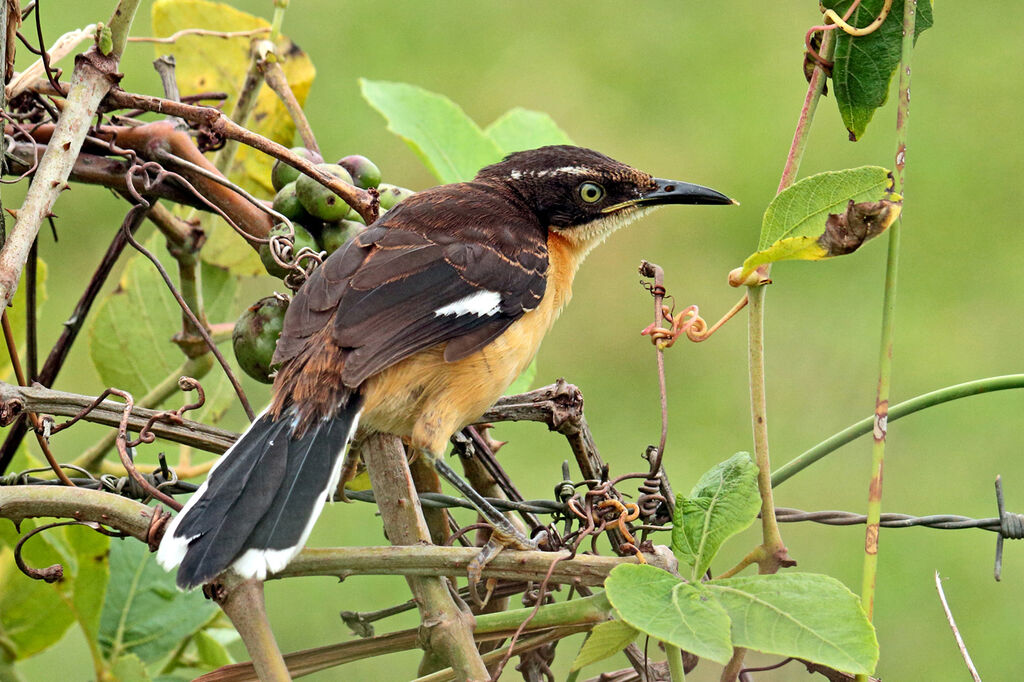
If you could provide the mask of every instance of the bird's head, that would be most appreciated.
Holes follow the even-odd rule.
[[[610,233],[656,207],[671,204],[731,204],[735,202],[717,191],[689,183],[657,178],[589,149],[564,145],[557,145],[513,153],[500,162],[484,168],[477,174],[476,181],[506,187],[521,199],[549,229],[582,247],[590,247],[600,242]]]

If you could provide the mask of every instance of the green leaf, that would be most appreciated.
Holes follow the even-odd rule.
[[[70,626],[76,622],[80,623],[88,639],[95,640],[99,614],[107,583],[107,554],[109,538],[90,529],[74,527],[60,527],[40,532],[23,545],[22,556],[29,566],[40,569],[59,562],[64,570],[64,579],[51,584],[29,578],[20,572],[14,561],[13,550],[20,536],[12,524],[5,521],[0,523],[0,641],[0,657],[9,660],[25,658],[44,650],[59,641]],[[37,526],[36,521],[22,521],[21,529],[24,534]]]
[[[201,667],[212,669],[235,663],[225,644],[238,638],[237,632],[233,629],[219,628],[207,628],[196,633],[193,639],[196,646],[198,661]],[[219,637],[214,634],[218,631],[230,633],[225,642],[225,637]]]
[[[11,326],[14,338],[19,343],[19,354],[22,359],[25,355],[24,346],[26,336],[27,312],[26,292],[28,288],[24,277],[19,284],[7,312],[8,320]],[[36,283],[36,294],[37,316],[41,313],[43,303],[47,297],[46,281],[48,270],[45,262],[39,259],[38,263]],[[0,353],[0,378],[12,381],[14,374],[9,355],[6,351]]]
[[[443,184],[471,180],[482,167],[499,161],[503,156],[500,149],[459,106],[446,97],[409,84],[360,79],[362,93],[367,102],[387,119],[389,130],[402,137],[437,179]]]
[[[673,516],[672,548],[679,558],[692,566],[691,581],[698,582],[725,540],[749,526],[756,517],[760,507],[760,500],[757,483],[757,468],[747,452],[739,452],[728,460],[717,465],[703,475],[688,496],[678,495]]]
[[[903,0],[894,0],[888,15],[880,27],[868,35],[854,37],[837,28],[834,33],[836,42],[832,75],[837,106],[853,141],[861,138],[876,109],[885,105],[892,77],[900,61],[902,36]],[[847,21],[850,25],[859,27],[868,26],[879,14],[886,0],[863,0]],[[921,0],[917,5],[917,15],[915,23],[915,42],[922,32],[933,25],[932,4],[930,0]],[[822,4],[843,16],[853,0],[827,0]]]
[[[729,617],[724,609],[704,587],[685,582],[667,572],[649,565],[635,564],[622,564],[612,570],[605,584],[607,597],[621,619],[638,630],[666,643],[682,648],[698,656],[724,664],[732,657]]]
[[[619,620],[611,620],[599,624],[595,626],[583,644],[571,667],[572,671],[578,670],[586,666],[610,657],[620,652],[636,638],[639,632],[629,624]]]
[[[191,637],[210,621],[218,607],[198,592],[182,592],[176,589],[173,574],[165,572],[156,562],[154,557],[141,542],[128,541],[113,544],[110,555],[110,581],[100,620],[99,641],[107,658],[115,660],[127,654],[134,654],[148,665],[169,655],[184,639]]]
[[[111,677],[120,682],[147,682],[151,679],[143,661],[137,656],[132,654],[119,657],[110,670]]]
[[[876,166],[865,167],[820,173],[801,180],[776,196],[765,211],[757,251],[745,260],[740,278],[744,279],[759,265],[784,260],[818,260],[851,252],[865,241],[887,229],[899,215],[901,196],[892,192],[893,180],[889,170]]]
[[[186,357],[171,338],[182,329],[182,312],[153,264],[140,253],[129,258],[116,290],[106,296],[97,308],[89,330],[91,359],[104,384],[127,390],[138,400],[181,369]],[[199,270],[206,316],[213,320],[231,319],[235,316],[233,298],[238,280],[224,270],[202,262]],[[214,372],[206,376],[197,372],[195,378],[201,379],[207,397],[204,407],[188,415],[192,419],[214,423],[234,401],[234,394],[226,377],[210,355],[205,369],[213,368]],[[177,267],[158,234],[146,242],[147,248],[156,254],[176,282]],[[179,407],[185,396],[175,390],[165,405]]]
[[[505,113],[485,130],[485,134],[495,143],[504,155],[519,151],[550,145],[572,145],[573,143],[569,137],[548,114],[516,107]]]
[[[828,576],[812,574],[786,573],[732,578],[714,581],[706,584],[708,591],[715,595],[732,620],[732,641],[734,645],[772,654],[801,658],[853,674],[872,674],[878,659],[878,645],[874,630],[861,608],[860,599],[838,581]]]

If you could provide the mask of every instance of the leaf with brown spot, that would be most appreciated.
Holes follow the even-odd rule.
[[[820,260],[854,252],[865,242],[886,230],[900,215],[902,197],[893,191],[893,177],[887,169],[876,166],[821,173],[804,179],[777,195],[764,214],[758,250],[744,261],[742,270],[730,276],[730,281],[744,283],[759,266],[784,260]]]

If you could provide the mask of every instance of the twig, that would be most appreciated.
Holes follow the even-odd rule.
[[[374,435],[366,440],[361,449],[378,503],[385,532],[393,545],[412,545],[430,542],[430,536],[421,512],[409,471],[405,452],[397,436]],[[450,664],[463,680],[484,680],[490,677],[473,641],[471,615],[461,612],[452,599],[445,578],[409,576],[407,580],[420,609],[424,648],[428,655],[440,656]]]
[[[73,487],[74,483],[69,479],[57,462],[44,437],[39,433],[40,421],[37,413],[29,411],[28,417],[35,429],[38,444],[51,468],[64,485]],[[23,386],[27,384],[18,355],[16,343],[6,311],[0,317],[4,339],[6,343],[13,368],[19,384]]]
[[[271,31],[270,27],[262,27],[244,31],[218,31],[196,28],[182,29],[166,37],[149,37],[145,36],[137,37],[129,37],[127,42],[142,42],[166,44],[172,44],[183,37],[192,35],[199,36],[206,36],[224,39],[229,39],[239,37],[250,37]]]
[[[292,674],[297,677],[362,659],[415,648],[419,641],[418,630],[406,630],[388,634],[286,654],[285,659]],[[587,629],[608,618],[610,606],[601,594],[593,597],[544,606],[527,630],[528,634],[540,633],[550,629],[569,634]],[[474,637],[478,642],[506,638],[527,616],[531,609],[516,610],[478,616]],[[250,663],[240,663],[223,667],[198,678],[202,682],[237,682],[252,680],[253,669]]]
[[[191,323],[194,330],[203,338],[209,350],[218,361],[232,386],[250,422],[255,419],[255,414],[239,381],[224,357],[210,336],[204,324],[191,309],[173,283],[165,269],[157,257],[136,240],[129,230],[125,227],[123,231],[131,245],[150,260],[159,273],[184,314]],[[149,204],[141,204],[132,209],[144,214],[149,207]],[[127,216],[125,225],[129,224]]]
[[[265,81],[278,96],[286,108],[290,116],[295,123],[305,148],[319,154],[320,150],[309,122],[302,108],[288,83],[287,78],[279,62],[270,60],[265,57],[258,62]]]
[[[71,170],[70,181],[104,186],[120,193],[127,192],[126,174],[131,164],[123,161],[93,154],[81,153],[75,160]],[[9,173],[27,175],[34,171],[38,159],[45,151],[45,145],[17,141],[8,148]],[[207,205],[175,183],[165,180],[148,185],[142,193],[148,198],[161,198],[180,204],[210,211]]]
[[[105,100],[106,104],[115,108],[135,108],[179,116],[192,123],[209,127],[212,131],[238,141],[285,162],[329,188],[357,211],[369,224],[376,219],[379,204],[376,192],[357,188],[316,167],[314,163],[292,152],[287,148],[247,129],[232,121],[218,109],[173,102],[163,98],[135,94],[113,89]]]
[[[18,214],[18,219],[0,254],[0,309],[6,309],[18,284],[31,244],[35,239],[44,218],[49,214],[59,194],[66,188],[69,175],[90,127],[93,114],[119,77],[117,67],[131,23],[140,0],[120,0],[109,23],[114,48],[107,57],[93,49],[77,59],[71,86],[62,113]]]
[[[956,624],[955,620],[947,601],[938,570],[935,573],[935,584],[945,616],[955,638],[959,650],[972,677],[975,682],[981,682],[981,678],[966,647],[965,643]]]
[[[39,386],[19,387],[0,381],[0,426],[7,425],[23,411],[60,416],[72,417],[95,401],[94,397],[62,392]],[[157,437],[191,446],[208,452],[223,453],[237,438],[237,434],[190,420],[182,420],[181,424],[154,423],[152,431]],[[104,401],[82,418],[86,421],[111,426],[119,426],[124,406],[113,401]],[[128,425],[131,430],[139,431],[158,411],[135,406],[130,414]]]
[[[259,57],[255,40],[250,43],[248,68],[229,118],[242,127],[246,126],[250,115],[255,106],[262,83],[258,66]],[[228,138],[223,146],[216,154],[213,161],[214,166],[223,173],[227,173],[235,159],[239,143],[237,140]]]

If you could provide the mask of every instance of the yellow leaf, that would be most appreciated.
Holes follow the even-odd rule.
[[[174,44],[155,45],[157,55],[172,54],[176,62],[176,78],[182,95],[219,91],[228,95],[224,110],[230,112],[241,90],[250,62],[250,47],[253,37],[243,36],[230,38],[202,35],[181,36]],[[197,28],[227,32],[248,31],[271,26],[267,21],[224,4],[205,0],[156,0],[152,10],[153,31],[156,36],[165,37],[184,29]],[[203,250],[203,259],[212,264],[229,268],[238,275],[263,273],[258,256],[245,242],[219,222],[214,230],[208,218],[204,223],[210,238]],[[295,127],[283,104],[270,88],[262,86],[246,126],[257,133],[289,147],[294,137]],[[274,158],[241,145],[227,174],[229,179],[259,198],[273,197],[270,174]],[[307,54],[285,36],[280,36],[275,44],[277,58],[299,103],[304,103],[315,75],[315,69]],[[258,33],[254,38],[267,37]]]

